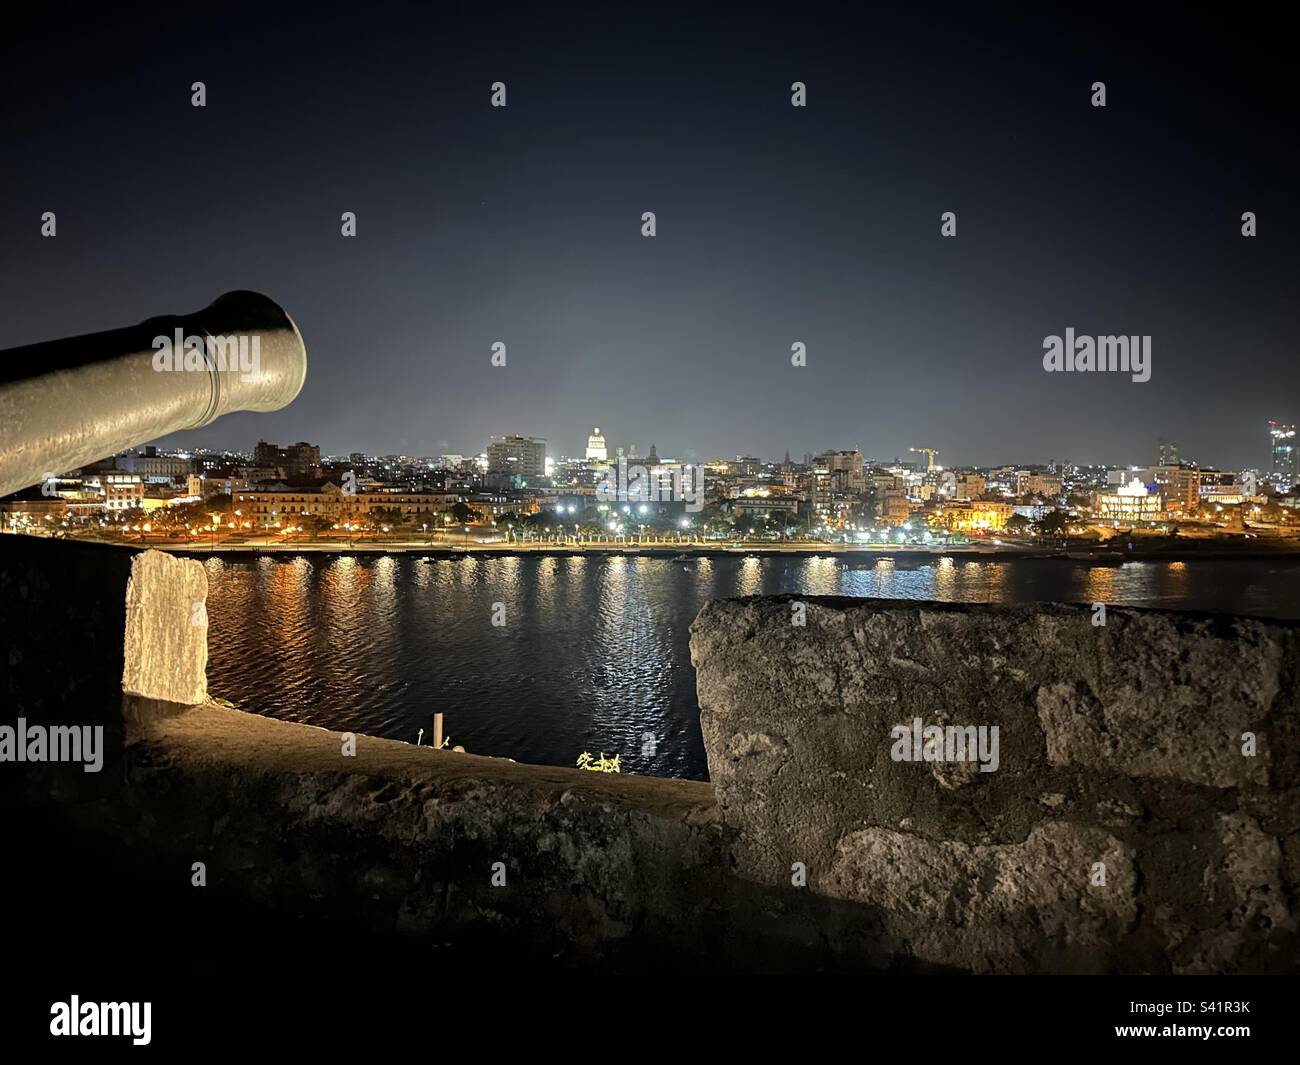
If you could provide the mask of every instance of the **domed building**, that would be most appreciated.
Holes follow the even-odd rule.
[[[607,449],[605,440],[599,427],[594,427],[587,443],[586,452],[586,459],[590,461],[594,460],[603,462],[607,461]]]

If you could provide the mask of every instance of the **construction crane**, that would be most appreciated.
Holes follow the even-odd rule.
[[[938,466],[939,449],[920,447],[913,447],[909,449],[911,452],[924,454],[927,458],[926,472],[930,472]]]

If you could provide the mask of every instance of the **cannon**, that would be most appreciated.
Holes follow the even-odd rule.
[[[301,334],[290,316],[268,297],[248,290],[226,293],[195,314],[154,317],[136,325],[0,351],[0,497],[168,434],[207,426],[223,414],[239,411],[269,412],[283,408],[298,395],[306,376],[306,350]]]

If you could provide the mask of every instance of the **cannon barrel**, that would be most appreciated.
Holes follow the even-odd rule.
[[[239,291],[225,294],[194,314],[153,318],[132,326],[0,351],[0,495],[6,495],[81,466],[172,433],[206,426],[223,414],[239,411],[273,411],[288,405],[300,391],[306,375],[306,348],[296,324],[275,302],[257,292]]]

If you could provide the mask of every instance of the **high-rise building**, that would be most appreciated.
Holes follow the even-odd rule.
[[[1014,492],[1017,497],[1035,496],[1045,499],[1053,499],[1061,496],[1063,491],[1063,479],[1060,475],[1047,474],[1034,470],[1016,470],[1015,475],[1015,485]]]
[[[1161,439],[1158,445],[1158,466],[1167,467],[1177,466],[1179,462],[1179,454],[1178,443]]]
[[[1173,513],[1189,513],[1199,501],[1200,469],[1189,464],[1162,465],[1148,471],[1143,471],[1143,479],[1150,483],[1154,483],[1164,500],[1166,509]]]
[[[522,477],[537,478],[545,476],[546,444],[544,440],[516,435],[489,442],[487,457],[487,468],[489,473],[500,474],[514,474]]]
[[[608,458],[608,454],[605,439],[598,427],[594,427],[588,440],[586,450],[586,460],[595,461],[605,462]]]
[[[1300,480],[1300,472],[1297,467],[1297,457],[1295,449],[1295,424],[1283,424],[1270,420],[1268,423],[1271,443],[1270,480],[1275,486],[1289,489]]]
[[[829,460],[828,464],[837,490],[852,493],[859,493],[865,490],[864,461],[858,448],[850,450],[839,450],[826,453]]]
[[[302,441],[282,448],[275,444],[260,440],[254,450],[254,467],[281,469],[288,478],[314,477],[318,474],[321,462],[320,447]]]
[[[961,500],[980,500],[987,488],[987,483],[984,477],[974,472],[965,472],[956,477],[954,498]]]

